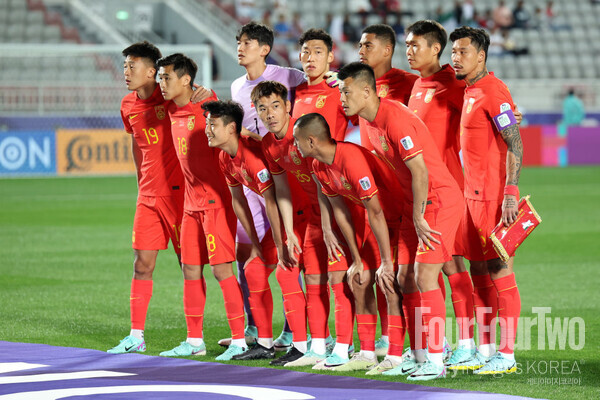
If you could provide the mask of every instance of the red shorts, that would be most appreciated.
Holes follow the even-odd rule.
[[[370,225],[367,222],[367,236],[360,249],[362,259],[365,270],[377,270],[381,263],[381,259],[378,244],[374,234],[371,229]],[[400,224],[388,224],[388,229],[391,251],[391,256],[394,267],[396,270],[398,265],[397,260],[398,249],[397,245],[398,241],[399,229]]]
[[[494,227],[500,222],[502,213],[502,201],[482,201],[467,199],[464,211],[463,226],[463,240],[465,248],[464,257],[471,261],[485,261],[497,258],[499,257],[493,247],[492,242],[489,238]]]
[[[169,238],[170,238],[176,253],[180,255],[181,251],[179,234],[181,230],[182,217],[183,211],[183,190],[180,195],[168,196],[148,196],[138,195],[133,225],[132,242],[133,249],[140,250],[162,250],[167,249]]]
[[[185,211],[183,218],[181,232],[182,263],[190,265],[202,265],[206,264],[215,265],[235,261],[235,235],[237,223],[235,214],[231,207],[224,207],[199,211]]]
[[[260,243],[261,245],[261,249],[264,261],[265,261],[265,265],[273,265],[278,263],[278,258],[277,249],[273,239],[272,234],[271,228],[269,228],[265,233],[263,238]]]
[[[416,263],[439,264],[451,260],[454,252],[456,233],[461,220],[463,206],[462,197],[459,202],[455,197],[440,196],[440,199],[451,199],[454,201],[446,201],[451,204],[444,204],[444,200],[440,200],[438,208],[427,207],[425,213],[425,218],[431,229],[438,231],[441,235],[434,235],[442,244],[434,244],[435,250],[430,249],[423,251],[418,248],[418,239],[412,219],[412,215],[407,215],[403,216],[400,232],[400,239],[398,245],[398,250],[399,264],[403,265]]]
[[[328,260],[327,248],[324,241],[322,228],[320,220],[317,224],[311,219],[306,229],[303,246],[303,258],[305,274],[325,274],[330,271],[345,271],[349,268],[345,256],[340,253],[337,254],[341,261],[334,260]],[[345,254],[349,255],[349,251],[343,242],[343,236],[339,230],[334,229],[335,234],[342,243],[343,250]]]

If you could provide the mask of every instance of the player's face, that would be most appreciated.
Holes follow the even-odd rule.
[[[329,66],[333,59],[333,53],[328,51],[328,48],[322,40],[309,40],[302,45],[300,56],[300,60],[303,69],[307,76],[311,79],[322,77],[325,73],[329,71]]]
[[[295,126],[293,130],[294,144],[298,150],[303,158],[311,157],[312,153],[310,142],[309,138],[305,135],[303,133],[301,129],[300,130]]]
[[[173,69],[173,65],[168,65],[166,66],[161,66],[158,73],[160,89],[163,96],[165,100],[171,100],[176,98],[184,93],[185,84],[189,85],[189,75],[183,75],[180,79],[176,73]]]
[[[339,83],[340,99],[345,113],[348,116],[352,116],[357,114],[364,108],[365,104],[364,89],[363,91],[359,81],[356,81],[352,78],[347,78]]]
[[[231,136],[230,128],[229,130],[227,125],[225,125],[222,119],[217,117],[212,118],[210,112],[206,117],[206,124],[205,133],[207,137],[209,147],[214,147],[221,148],[228,141]]]
[[[477,73],[478,67],[481,62],[485,62],[485,54],[483,50],[479,51],[477,49],[471,42],[471,38],[462,38],[453,42],[451,60],[456,73],[457,79],[464,79]]]
[[[262,60],[268,54],[269,46],[265,45],[261,46],[256,39],[251,39],[244,33],[240,38],[237,43],[237,48],[238,64],[242,66],[246,66]]]
[[[278,134],[286,127],[286,125],[290,118],[291,103],[288,101],[283,99],[278,95],[272,94],[267,97],[261,97],[255,106],[259,117],[271,133]]]
[[[386,50],[387,46],[372,33],[366,33],[362,35],[359,44],[359,61],[364,64],[366,64],[374,68],[382,63],[386,61]]]
[[[128,90],[134,91],[139,89],[155,79],[155,68],[151,66],[149,61],[142,58],[129,55],[126,58],[124,62],[124,74],[125,80]]]
[[[426,37],[415,35],[411,32],[406,38],[406,56],[411,69],[416,70],[420,70],[436,62],[437,62],[437,57],[433,46],[429,46]]]

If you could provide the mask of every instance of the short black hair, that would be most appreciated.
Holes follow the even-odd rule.
[[[457,40],[465,38],[469,38],[474,47],[479,51],[484,50],[485,55],[485,59],[487,62],[488,50],[490,43],[490,39],[488,33],[484,29],[480,28],[475,28],[467,26],[463,26],[456,29],[450,34],[450,40],[453,42]]]
[[[374,34],[381,41],[389,43],[392,45],[392,55],[394,51],[396,43],[396,34],[392,27],[386,24],[373,24],[363,29],[362,34]]]
[[[274,34],[272,29],[265,25],[254,21],[251,21],[241,27],[236,36],[236,40],[239,41],[244,34],[251,40],[257,40],[259,45],[268,45],[270,49],[269,54],[273,47],[274,38]]]
[[[256,85],[253,89],[251,93],[251,101],[256,105],[260,98],[270,96],[274,94],[281,97],[284,101],[288,101],[288,91],[285,85],[275,81],[263,81]]]
[[[130,56],[144,58],[150,61],[150,62],[155,69],[158,70],[156,63],[162,56],[161,52],[156,46],[151,43],[146,41],[135,43],[126,48],[121,52],[124,57]]]
[[[437,58],[439,59],[447,43],[447,33],[443,26],[439,22],[432,20],[420,20],[410,25],[406,30],[407,35],[411,33],[416,36],[423,36],[426,40],[429,47],[436,43],[440,44],[441,48]]]
[[[232,100],[224,101],[212,101],[204,103],[200,106],[205,110],[204,116],[210,113],[211,118],[220,118],[223,122],[225,126],[232,122],[235,122],[236,126],[236,131],[239,136],[241,132],[244,114],[244,110],[240,104]]]
[[[322,140],[331,140],[331,135],[330,128],[325,118],[321,114],[317,113],[310,113],[302,116],[295,121],[294,127],[298,129],[303,129],[309,127],[311,127],[310,134]]]
[[[344,80],[348,78],[351,78],[355,80],[363,80],[371,87],[373,91],[376,91],[376,81],[373,69],[369,65],[358,62],[353,62],[346,65],[339,70],[338,75],[338,80]]]
[[[320,40],[324,42],[327,47],[328,51],[331,52],[333,48],[333,41],[331,35],[324,30],[320,29],[311,28],[303,33],[298,40],[298,44],[301,46],[306,42],[310,40]]]
[[[158,68],[173,65],[173,69],[179,78],[186,74],[190,76],[191,80],[190,82],[190,86],[193,87],[193,83],[198,69],[197,64],[190,58],[186,56],[181,53],[175,53],[160,59],[157,63]]]

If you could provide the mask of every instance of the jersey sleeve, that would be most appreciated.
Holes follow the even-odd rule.
[[[311,165],[313,172],[314,176],[316,177],[320,184],[322,193],[329,197],[337,196],[337,193],[332,190],[330,186],[331,182],[327,179],[326,175],[319,166],[319,161],[313,159]]]
[[[133,132],[133,131],[128,119],[128,116],[124,115],[123,110],[122,108],[121,111],[121,117],[123,122],[124,128],[127,133],[132,134]]]
[[[419,131],[427,129],[423,123],[420,124],[416,123],[421,121],[415,116],[407,121],[396,120],[392,129],[393,134],[390,134],[390,129],[387,130],[388,135],[388,139],[398,150],[401,159],[405,162],[423,152],[423,147],[419,137]]]
[[[510,92],[504,83],[499,82],[497,89],[490,95],[486,99],[486,111],[491,119],[493,119],[495,125],[498,131],[500,131],[509,126],[516,124],[516,120],[514,116],[514,104]]]
[[[231,187],[239,186],[241,183],[235,179],[233,175],[229,172],[224,157],[226,154],[225,152],[221,152],[219,159],[219,165],[222,172],[224,174],[227,185]]]
[[[345,163],[345,173],[349,182],[353,188],[358,198],[361,200],[369,199],[378,192],[378,189],[372,171],[366,158],[369,155],[364,153],[359,148],[351,145],[346,147],[347,149],[347,159],[352,160],[352,162]]]
[[[274,175],[278,175],[284,173],[285,171],[275,160],[271,152],[271,150],[274,145],[273,141],[269,139],[266,135],[261,142],[263,152],[267,165],[269,172]]]

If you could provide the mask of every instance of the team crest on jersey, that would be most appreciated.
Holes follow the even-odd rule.
[[[389,92],[389,85],[385,84],[382,84],[380,87],[378,94],[379,97],[383,98],[387,97],[387,96]]]
[[[294,163],[294,164],[299,165],[301,164],[301,160],[298,155],[296,151],[295,150],[291,150],[290,153],[290,155]]]
[[[317,108],[323,108],[325,105],[327,97],[326,95],[319,95],[317,98],[317,100],[315,106]]]
[[[428,89],[425,96],[424,101],[426,103],[432,102],[431,101],[435,93],[436,89]]]
[[[352,188],[352,187],[348,182],[344,176],[341,176],[340,179],[340,181],[345,189],[347,190],[351,190]]]
[[[245,169],[243,169],[241,170],[242,176],[248,183],[251,182],[252,182],[252,178],[249,175]]]
[[[387,152],[389,149],[389,147],[385,138],[385,136],[381,135],[383,136],[379,136],[380,143],[383,150],[383,151]]]
[[[159,120],[163,120],[165,118],[166,114],[166,113],[165,109],[163,105],[159,105],[154,107],[156,115]]]
[[[466,111],[467,114],[471,112],[473,105],[475,101],[475,98],[469,98],[468,103],[468,105]]]
[[[187,125],[188,130],[193,130],[195,125],[195,116],[188,116],[188,120]]]

